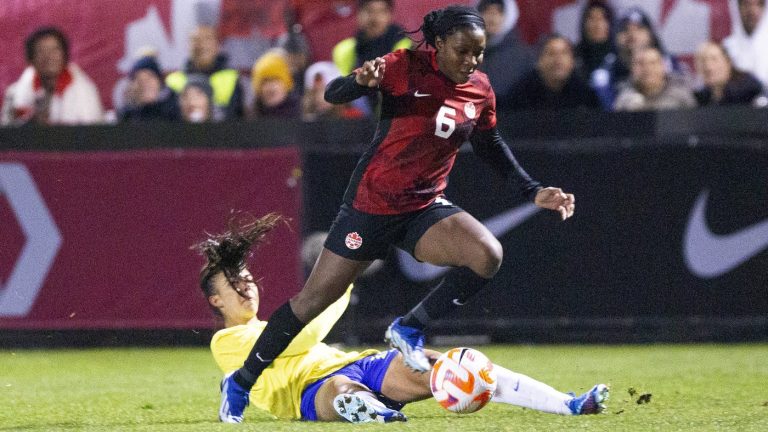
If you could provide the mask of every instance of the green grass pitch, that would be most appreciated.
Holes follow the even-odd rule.
[[[582,392],[596,382],[607,382],[612,389],[608,412],[601,416],[561,417],[494,403],[475,414],[460,416],[449,413],[430,400],[409,405],[403,410],[409,417],[409,423],[379,425],[327,424],[274,420],[268,415],[253,409],[246,411],[246,424],[239,426],[217,424],[219,372],[206,348],[62,350],[0,350],[0,431],[232,431],[236,430],[281,431],[393,430],[434,431],[644,431],[768,431],[768,344],[749,345],[537,346],[484,346],[478,347],[498,364],[541,380],[561,390]],[[649,403],[637,404],[639,397],[649,394]]]

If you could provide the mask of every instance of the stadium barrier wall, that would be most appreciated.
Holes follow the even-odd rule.
[[[89,152],[0,152],[0,329],[188,329],[213,327],[214,321],[198,283],[198,273],[205,260],[189,247],[209,233],[223,232],[233,210],[247,211],[257,216],[274,210],[292,219],[294,226],[301,226],[300,157],[294,146],[278,149],[242,150],[145,150]],[[261,276],[270,293],[261,301],[261,311],[266,317],[299,288],[301,276],[297,253],[300,243],[299,230],[279,227],[257,256]]]
[[[500,114],[500,127],[528,172],[548,184],[560,186],[577,194],[577,216],[562,224],[554,213],[537,212],[504,189],[499,179],[465,148],[459,155],[447,196],[481,220],[492,224],[505,248],[504,264],[490,287],[462,310],[461,315],[435,323],[432,335],[479,336],[492,341],[597,341],[762,340],[768,338],[768,127],[766,111],[735,108],[662,113],[620,114],[581,112]],[[180,154],[192,153],[210,164],[209,173],[232,172],[244,155],[264,152],[243,149],[300,145],[288,166],[295,167],[301,157],[302,208],[293,214],[304,235],[330,227],[350,175],[375,126],[369,122],[319,122],[266,121],[209,125],[126,125],[93,127],[0,129],[1,160],[64,158],[76,161],[100,156],[99,148],[113,157],[141,154],[177,154],[161,148],[188,148]],[[416,303],[439,278],[440,269],[423,269],[394,251],[379,271],[359,281],[356,300],[333,336],[348,342],[380,342],[383,329],[390,320]],[[270,203],[246,200],[286,188],[286,175],[261,172],[275,166],[250,164],[236,181],[212,180],[195,195],[212,201],[244,190],[243,200],[221,206],[218,213],[195,214],[194,241],[202,229],[216,229],[229,208],[247,208],[257,213],[274,209]],[[198,294],[194,276],[200,263],[187,253],[188,237],[164,253],[174,261],[190,258],[189,281],[184,282],[185,296]],[[189,192],[189,186],[208,179],[198,172],[186,181],[158,188],[157,193]],[[285,255],[261,254],[279,259],[298,261],[298,239],[279,242]],[[134,261],[99,277],[119,280],[140,266]],[[184,209],[190,214],[203,211],[202,198]],[[287,295],[301,283],[297,279],[277,289]],[[36,176],[57,176],[42,165],[31,172]],[[6,226],[10,211],[3,202],[0,223]],[[120,248],[110,245],[94,255],[106,256]],[[282,278],[273,276],[264,283],[270,290]],[[8,279],[3,259],[0,264],[3,283]],[[134,288],[136,284],[122,284],[118,293]],[[171,218],[154,214],[157,225]],[[55,290],[49,274],[44,289]],[[1,230],[0,241],[6,245],[7,229]],[[77,186],[87,187],[87,182],[78,177]],[[59,201],[75,191],[60,192]],[[60,265],[61,251],[50,272]],[[206,313],[203,301],[194,306]],[[261,267],[271,275],[272,265]],[[206,155],[230,155],[217,159]]]
[[[768,147],[754,147],[734,140],[705,139],[692,146],[685,142],[633,142],[627,145],[608,139],[598,152],[595,141],[583,149],[574,141],[568,149],[547,147],[518,149],[516,156],[534,177],[576,194],[576,215],[564,223],[555,212],[542,211],[518,198],[470,151],[459,155],[446,196],[490,227],[503,244],[505,253],[502,268],[487,288],[460,310],[459,314],[433,324],[432,335],[482,335],[496,341],[587,340],[722,340],[766,338],[768,326]],[[383,327],[418,301],[445,275],[445,270],[419,263],[403,252],[392,250],[380,271],[360,282],[355,318],[346,328],[362,341],[380,340]],[[335,209],[329,196],[339,196],[345,188],[340,180],[332,193],[326,180],[320,187],[318,180],[354,169],[354,158],[335,155],[305,164],[306,205],[318,219],[316,227],[327,225]],[[377,325],[359,326],[362,319]]]

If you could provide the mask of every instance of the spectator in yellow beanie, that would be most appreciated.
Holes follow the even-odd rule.
[[[294,91],[294,83],[288,63],[285,56],[281,50],[271,50],[260,57],[253,66],[251,76],[253,89],[255,94],[254,113],[255,117],[271,117],[300,118],[301,110],[299,97]]]

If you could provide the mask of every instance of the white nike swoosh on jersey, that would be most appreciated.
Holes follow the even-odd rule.
[[[414,96],[418,98],[421,97],[427,97],[432,95],[430,94],[428,94],[420,93],[417,89],[414,94]]]
[[[525,204],[512,209],[487,219],[482,222],[489,230],[497,238],[502,236],[527,220],[542,209],[533,204]],[[414,282],[425,282],[437,278],[441,276],[451,269],[451,267],[436,266],[428,263],[423,263],[416,260],[409,253],[397,248],[397,254],[400,270],[408,279]]]
[[[683,239],[683,253],[685,262],[689,270],[695,275],[704,279],[710,279],[723,275],[749,260],[768,247],[768,219],[726,235],[713,234],[706,223],[706,206],[709,194],[709,190],[705,190],[700,193],[691,212]]]

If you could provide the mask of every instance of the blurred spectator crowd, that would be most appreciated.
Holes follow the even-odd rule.
[[[300,118],[309,121],[326,118],[361,118],[375,115],[378,100],[366,97],[347,105],[333,106],[323,99],[324,88],[333,78],[350,73],[364,61],[401,48],[418,48],[419,34],[413,34],[415,43],[393,19],[393,0],[359,0],[356,11],[358,29],[355,36],[339,41],[331,53],[332,61],[312,62],[313,55],[299,25],[295,26],[275,41],[274,47],[256,59],[250,73],[232,68],[218,38],[216,27],[200,25],[191,33],[189,54],[184,69],[164,73],[151,46],[138,52],[130,72],[113,87],[113,111],[105,112],[96,87],[87,74],[70,58],[68,37],[55,27],[42,27],[27,37],[25,51],[28,67],[5,92],[0,119],[1,125],[40,124],[88,124],[108,122],[137,122],[151,120],[206,122],[267,117]],[[605,1],[589,0],[581,13],[580,40],[574,41],[558,34],[550,34],[533,47],[523,42],[515,28],[518,11],[515,3],[508,0],[480,0],[476,6],[486,21],[487,45],[481,69],[490,76],[500,110],[528,110],[587,109],[618,111],[681,109],[700,106],[740,104],[757,107],[768,106],[768,23],[765,0],[738,0],[738,22],[732,34],[721,42],[711,41],[700,44],[692,60],[677,58],[667,51],[649,16],[640,8],[631,8],[618,16]]]

